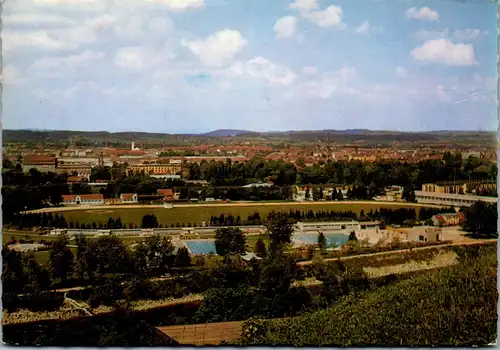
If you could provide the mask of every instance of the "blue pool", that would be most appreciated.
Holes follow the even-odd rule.
[[[346,244],[349,236],[344,234],[324,234],[327,243],[327,247],[337,247]],[[293,235],[293,239],[303,242],[306,244],[317,244],[318,238],[318,234],[314,233],[309,234],[297,234]]]
[[[185,240],[187,241],[183,241],[183,242],[193,255],[194,254],[216,254],[216,251],[215,244],[214,240]]]

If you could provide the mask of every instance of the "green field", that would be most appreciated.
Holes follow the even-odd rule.
[[[67,222],[75,222],[90,224],[93,222],[105,224],[110,217],[116,218],[121,217],[122,223],[126,225],[133,224],[140,226],[142,217],[147,214],[154,214],[161,225],[170,227],[173,224],[195,224],[200,225],[203,221],[208,222],[212,216],[226,215],[230,214],[235,217],[240,216],[242,220],[247,220],[248,216],[257,211],[264,220],[271,211],[280,211],[299,210],[304,211],[311,210],[315,211],[326,210],[338,211],[351,210],[359,214],[362,209],[366,212],[382,208],[392,209],[405,208],[415,208],[418,214],[420,207],[411,205],[405,206],[374,202],[369,204],[365,203],[350,203],[334,202],[330,203],[283,205],[276,204],[266,205],[251,204],[243,206],[220,205],[214,206],[178,206],[171,209],[159,208],[126,208],[112,209],[102,208],[102,213],[94,212],[91,210],[80,209],[61,212],[57,213],[63,215]]]

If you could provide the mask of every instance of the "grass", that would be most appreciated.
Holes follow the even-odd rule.
[[[250,204],[243,206],[233,206],[226,204],[222,204],[215,206],[209,206],[186,207],[178,206],[171,209],[159,208],[129,208],[109,209],[110,213],[90,213],[84,209],[71,210],[57,213],[63,215],[67,222],[78,222],[88,224],[93,222],[106,224],[110,217],[116,218],[121,217],[122,221],[125,225],[134,224],[140,226],[142,217],[147,214],[152,214],[156,216],[160,224],[170,227],[171,224],[196,224],[200,225],[203,221],[208,222],[212,216],[227,215],[240,216],[242,220],[247,220],[248,216],[256,212],[260,214],[261,218],[266,218],[271,211],[281,211],[298,210],[305,211],[312,210],[316,211],[325,210],[339,211],[350,210],[359,214],[362,209],[366,213],[372,210],[374,211],[381,208],[394,209],[404,208],[406,206],[393,205],[386,203],[372,203],[368,204],[364,203],[357,204],[353,203],[331,202],[329,203],[300,204],[283,206],[278,204],[264,206],[257,204]],[[417,215],[421,207],[408,205],[408,208],[415,208]]]

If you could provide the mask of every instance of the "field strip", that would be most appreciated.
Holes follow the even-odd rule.
[[[436,205],[415,203],[401,202],[367,201],[334,201],[330,202],[326,201],[319,202],[301,201],[297,201],[295,202],[236,202],[216,204],[174,204],[174,208],[210,207],[242,207],[265,206],[300,206],[304,205],[311,206],[320,206],[331,205],[332,207],[338,205],[379,205],[380,207],[387,206],[416,207],[414,208],[429,207],[434,207],[439,208],[444,206]],[[45,208],[22,212],[25,213],[38,213],[59,212],[80,210],[84,210],[88,211],[95,210],[124,209],[147,209],[164,208],[164,205],[100,205],[96,206],[78,206],[49,208]]]

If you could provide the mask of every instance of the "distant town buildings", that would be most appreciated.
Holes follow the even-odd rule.
[[[63,195],[63,199],[62,203],[65,205],[100,205],[104,204],[104,199],[103,195],[99,194],[82,194],[78,195]]]

